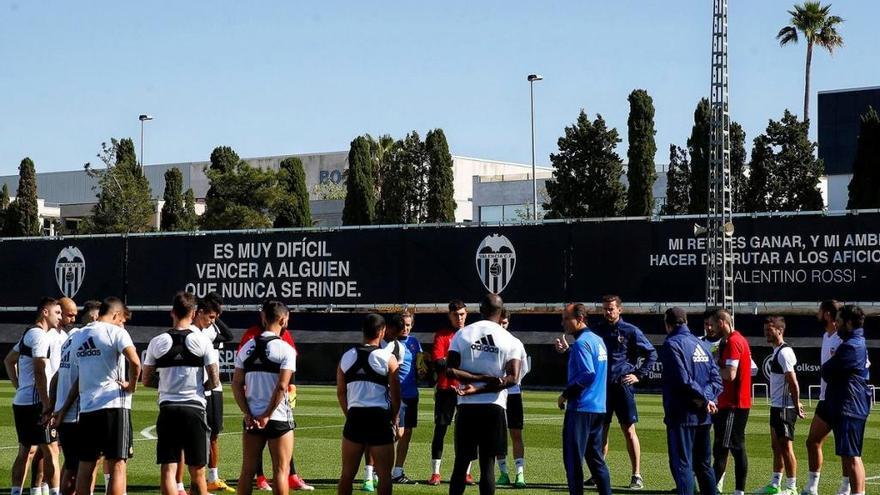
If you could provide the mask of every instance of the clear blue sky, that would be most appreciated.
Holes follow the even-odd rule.
[[[101,142],[113,137],[133,137],[139,149],[139,113],[152,113],[156,120],[147,123],[146,158],[148,164],[206,160],[214,146],[230,145],[243,157],[347,149],[352,138],[360,133],[403,135],[408,131],[443,127],[454,154],[528,163],[530,159],[528,73],[537,71],[546,77],[536,87],[537,163],[548,164],[559,135],[583,107],[592,117],[597,111],[622,132],[621,157],[626,153],[627,94],[634,88],[645,88],[655,98],[658,163],[666,163],[669,143],[685,144],[697,100],[708,93],[711,0],[610,0],[538,2],[482,1],[405,2],[401,1],[242,2],[238,1],[52,2],[31,0],[0,3],[0,87],[3,97],[0,125],[0,174],[14,174],[22,157],[32,156],[39,171],[73,170],[94,159]],[[801,113],[805,46],[780,48],[773,37],[787,21],[791,0],[730,0],[731,115],[746,128],[748,143],[786,108]],[[876,0],[835,0],[832,11],[848,20],[841,29],[847,45],[832,57],[820,50],[814,57],[813,90],[880,85],[880,3]]]

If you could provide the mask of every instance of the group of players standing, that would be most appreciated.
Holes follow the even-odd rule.
[[[132,456],[131,397],[139,383],[160,389],[156,449],[163,495],[181,495],[183,464],[189,468],[192,495],[232,490],[219,478],[217,436],[222,429],[222,393],[215,342],[232,339],[218,318],[223,304],[214,294],[197,301],[191,294],[177,293],[172,304],[172,328],[150,340],[143,367],[124,324],[132,315],[117,297],[84,304],[83,328],[73,328],[79,310],[71,299],[41,300],[34,327],[27,330],[4,361],[16,391],[13,407],[20,447],[12,471],[12,495],[21,495],[30,460],[47,484],[46,494],[94,493],[96,464],[103,457],[107,492],[116,495],[126,492],[126,460]],[[530,365],[522,342],[506,330],[509,317],[499,296],[487,293],[480,305],[481,320],[466,326],[467,308],[461,301],[451,301],[448,314],[451,327],[436,332],[430,360],[437,373],[430,485],[440,484],[440,465],[446,432],[454,420],[455,457],[449,494],[460,495],[473,480],[469,467],[475,459],[480,463],[480,493],[494,493],[496,459],[502,471],[497,483],[525,487],[521,381]],[[672,307],[665,315],[667,337],[659,354],[670,466],[678,494],[694,494],[694,476],[702,494],[720,493],[729,454],[735,458],[735,495],[743,494],[747,473],[745,430],[751,405],[751,354],[747,339],[733,328],[731,315],[723,309],[706,313],[702,341],[689,332],[685,310]],[[565,411],[562,448],[570,494],[581,493],[586,485],[611,494],[609,472],[605,463],[611,419],[616,415],[626,442],[632,468],[629,489],[643,489],[634,387],[648,374],[659,355],[641,330],[621,318],[622,303],[617,295],[604,297],[602,323],[588,328],[586,305],[568,304],[561,315],[565,335],[556,341],[556,351],[568,355],[568,381],[557,405]],[[349,493],[362,456],[367,460],[363,490],[374,491],[374,474],[381,495],[390,494],[392,483],[415,483],[402,471],[413,429],[418,425],[418,378],[427,371],[420,343],[411,334],[414,316],[403,312],[387,319],[372,313],[362,322],[363,343],[344,353],[337,368],[337,395],[345,418],[339,493]],[[262,471],[262,450],[268,446],[273,460],[273,493],[286,493],[290,489],[314,489],[297,476],[293,459],[296,350],[287,328],[289,311],[281,302],[264,303],[260,323],[247,331],[236,354],[232,390],[244,418],[242,467],[236,491],[250,495],[255,475],[258,488],[269,489]],[[826,300],[817,314],[824,326],[820,399],[807,441],[810,476],[803,493],[816,495],[822,460],[822,442],[832,430],[835,434],[835,451],[841,457],[843,476],[838,494],[862,495],[865,479],[860,452],[870,403],[862,309]],[[796,466],[792,444],[796,419],[804,416],[792,348],[784,342],[785,318],[773,315],[765,320],[764,334],[773,348],[770,364],[772,479],[761,493],[796,493]],[[512,439],[516,470],[511,476],[506,461],[508,433]],[[583,460],[593,476],[584,483]],[[30,491],[43,494],[41,484],[34,482]],[[65,459],[60,465],[59,440]],[[714,445],[709,437],[714,424]]]

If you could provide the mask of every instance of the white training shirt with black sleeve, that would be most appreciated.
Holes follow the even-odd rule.
[[[370,371],[364,369],[352,370],[358,360],[358,349],[366,349],[366,346],[357,346],[346,351],[341,358],[339,366],[344,375],[351,370],[357,379],[347,380],[346,386],[348,405],[349,409],[356,407],[363,408],[375,408],[390,409],[391,405],[388,383],[389,363],[392,356],[390,345],[383,348],[376,347],[370,351],[366,361]],[[383,383],[376,383],[382,380],[369,381],[369,376],[374,373],[380,377],[386,377]]]
[[[820,358],[820,364],[823,364],[831,358],[842,342],[841,338],[836,332],[830,335],[826,331],[823,335],[823,337]],[[820,377],[820,391],[819,400],[825,400],[826,383],[824,379]]]
[[[61,410],[69,395],[75,378],[71,377],[71,356],[73,347],[72,345],[75,337],[81,330],[77,328],[73,328],[69,333],[67,338],[61,346],[59,367],[57,372],[56,385],[56,401],[54,407],[54,411],[56,412]],[[79,411],[79,399],[77,398],[71,406],[66,414],[62,419],[62,423],[74,423],[78,421]]]
[[[77,334],[72,344],[73,348],[71,358],[71,376],[79,379],[80,412],[85,413],[99,410],[120,408],[131,409],[131,394],[121,388],[118,381],[126,382],[128,378],[126,372],[123,350],[128,347],[134,347],[131,337],[125,329],[109,323],[95,321],[85,326]]]
[[[794,351],[791,347],[784,343],[776,348],[771,355],[769,380],[770,384],[770,391],[771,407],[784,408],[793,408],[797,405],[792,400],[789,386],[785,378],[785,373],[794,372],[797,361]]]
[[[459,353],[461,357],[460,369],[471,373],[501,377],[505,376],[505,364],[512,359],[520,359],[520,349],[521,343],[506,330],[497,323],[487,320],[483,320],[467,326],[458,331],[451,342],[449,350]],[[507,389],[496,392],[480,393],[458,397],[458,404],[496,404],[506,409]],[[473,384],[479,388],[485,384],[478,382]]]
[[[219,359],[220,357],[218,349],[214,348],[213,343],[219,333],[217,330],[216,325],[213,324],[205,329],[201,329],[194,325],[189,326],[190,330],[201,333],[208,341],[210,343],[212,351],[215,355],[219,367]],[[222,381],[213,390],[206,391],[205,395],[208,396],[214,391],[222,392],[223,388]]]
[[[186,349],[175,349],[173,333],[165,332],[154,337],[148,345],[144,365],[157,367],[159,377],[159,394],[158,401],[160,405],[167,402],[199,404],[203,408],[206,404],[204,385],[206,373],[205,367],[218,363],[216,354],[210,341],[201,332],[188,330],[174,332],[182,339],[181,345]]]
[[[36,387],[34,368],[34,359],[48,359],[52,341],[46,330],[35,326],[25,332],[19,342],[14,345],[13,350],[19,353],[18,364],[18,386],[13,401],[13,405],[32,405],[40,403],[40,396]],[[46,369],[47,379],[46,387],[51,377],[51,364],[47,363]]]
[[[530,359],[526,352],[523,344],[518,338],[514,337],[518,347],[517,351],[518,357],[521,363],[519,376],[517,384],[507,389],[508,394],[521,394],[521,384],[524,377],[530,370]]]
[[[256,416],[262,414],[267,408],[278,382],[279,373],[263,371],[248,371],[244,363],[254,351],[257,344],[257,339],[252,339],[243,345],[236,355],[235,362],[235,368],[245,370],[246,397],[249,409],[252,415]],[[278,366],[280,370],[289,370],[295,373],[297,354],[294,348],[273,333],[266,331],[261,334],[260,338],[277,337],[268,342],[266,348],[266,355],[258,357],[260,361],[266,360]],[[292,421],[293,415],[288,401],[287,390],[285,390],[282,399],[268,418],[272,420],[288,422]]]

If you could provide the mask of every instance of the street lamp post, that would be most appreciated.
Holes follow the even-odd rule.
[[[139,120],[141,124],[141,147],[140,164],[142,168],[144,165],[144,122],[146,121],[153,120],[153,116],[146,114],[139,115]]]
[[[532,171],[533,193],[533,219],[537,221],[537,190],[535,150],[535,130],[534,107],[534,95],[533,86],[535,81],[539,81],[543,79],[543,76],[536,74],[531,74],[526,77],[530,84],[531,121],[531,159]]]

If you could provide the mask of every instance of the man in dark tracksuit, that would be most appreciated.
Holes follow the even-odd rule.
[[[608,355],[607,407],[604,422],[604,443],[603,452],[607,456],[608,446],[608,437],[612,416],[616,415],[625,439],[632,469],[629,489],[642,489],[644,485],[640,473],[640,446],[635,424],[639,421],[634,394],[634,385],[647,375],[657,359],[657,353],[654,347],[639,328],[623,320],[620,316],[622,309],[621,299],[615,295],[607,295],[602,298],[604,320],[591,330],[604,340]]]
[[[668,335],[660,351],[660,359],[663,366],[662,379],[663,404],[664,408],[670,469],[676,484],[676,493],[680,495],[692,495],[695,470],[702,495],[716,495],[716,481],[712,466],[710,432],[712,422],[710,415],[717,411],[716,400],[722,389],[722,382],[717,365],[712,358],[709,346],[694,336],[686,325],[686,314],[683,309],[676,307],[667,310],[665,316],[666,331]]]
[[[863,495],[865,491],[865,471],[861,457],[865,426],[870,409],[870,394],[868,386],[867,352],[863,326],[865,317],[863,312],[858,306],[846,305],[837,314],[837,332],[843,341],[838,347],[833,356],[821,366],[821,376],[827,383],[825,400],[832,415],[832,429],[834,433],[836,454],[841,457],[844,470],[848,474],[852,495]]]

